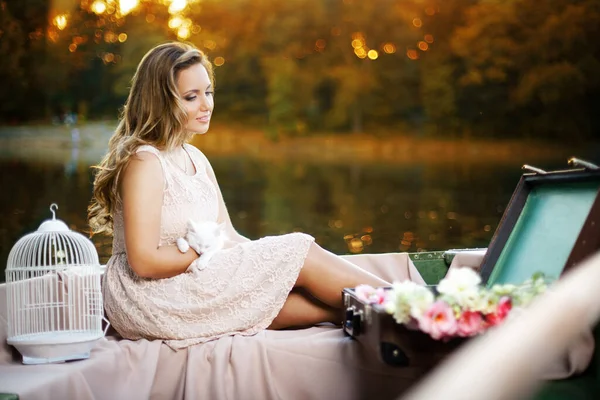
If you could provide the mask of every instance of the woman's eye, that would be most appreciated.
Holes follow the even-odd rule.
[[[211,91],[209,91],[204,93],[206,94],[205,95],[207,96],[211,96],[215,93]]]
[[[192,101],[196,99],[196,96],[191,96],[193,97],[186,97],[185,100],[188,101]]]

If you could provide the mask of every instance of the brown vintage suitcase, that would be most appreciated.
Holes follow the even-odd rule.
[[[507,208],[491,241],[481,266],[480,272],[483,282],[488,286],[498,283],[520,283],[531,277],[535,272],[542,272],[548,276],[557,278],[566,270],[600,249],[600,169],[592,164],[572,158],[568,163],[585,167],[566,170],[548,172],[528,166],[523,167],[532,171],[522,175]],[[399,324],[380,305],[368,305],[358,299],[353,288],[345,288],[342,293],[345,312],[343,329],[345,333],[377,353],[382,361],[390,365],[420,367],[426,370],[434,366],[467,339],[453,339],[447,342],[435,340],[422,332],[410,330]]]

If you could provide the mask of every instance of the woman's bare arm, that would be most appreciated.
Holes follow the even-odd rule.
[[[165,278],[172,277],[185,272],[189,265],[199,256],[193,249],[182,255],[176,246],[159,246],[162,203],[165,182],[160,162],[154,154],[147,152],[141,152],[132,158],[122,172],[122,178],[120,188],[123,205],[124,228],[125,242],[129,265],[138,276],[148,278]]]

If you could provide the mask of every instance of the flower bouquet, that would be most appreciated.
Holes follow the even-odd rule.
[[[547,289],[547,279],[541,274],[536,274],[531,278],[519,285],[505,284],[497,284],[487,288],[481,286],[481,279],[477,272],[469,268],[452,269],[445,278],[441,280],[437,286],[422,286],[410,281],[394,283],[391,288],[376,288],[366,285],[359,285],[354,290],[356,297],[363,303],[381,309],[393,316],[393,320],[408,330],[422,333],[437,341],[447,342],[455,338],[465,338],[480,334],[497,325],[531,302],[534,298]]]
[[[381,360],[389,365],[414,367],[413,371],[427,372],[472,336],[480,334],[511,317],[547,289],[547,279],[540,273],[518,285],[507,284],[482,287],[480,276],[474,270],[467,268],[452,269],[436,286],[424,286],[408,281],[395,283],[390,287],[375,288],[365,285],[344,289],[345,320],[343,328],[344,333],[376,350]]]

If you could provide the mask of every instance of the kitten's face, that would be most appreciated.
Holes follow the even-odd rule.
[[[220,245],[222,241],[222,236],[224,224],[219,224],[212,222],[208,222],[196,223],[192,221],[188,221],[188,229],[187,240],[192,244],[196,244],[201,251],[210,249]]]

